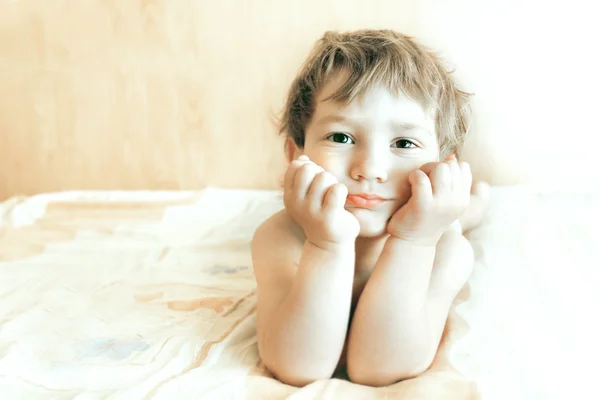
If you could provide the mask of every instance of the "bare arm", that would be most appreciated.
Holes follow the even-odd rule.
[[[380,258],[360,298],[351,328],[348,353],[348,372],[354,382],[377,386],[412,377],[424,371],[434,358],[452,302],[468,278],[472,264],[472,252],[469,244],[459,233],[448,231],[441,238],[436,251],[435,247],[420,245],[392,237],[387,241]],[[432,277],[432,267],[435,271]],[[452,275],[450,280],[447,275]]]
[[[326,379],[331,377],[339,360],[346,337],[351,302],[354,259],[354,251],[353,244],[325,249],[318,247],[307,241],[302,248],[299,264],[297,268],[285,255],[272,253],[281,253],[286,247],[278,245],[274,248],[273,241],[258,237],[253,246],[254,259],[258,289],[258,320],[257,325],[259,349],[263,362],[276,377],[286,383],[301,386],[317,379]]]
[[[452,161],[427,164],[409,175],[412,193],[408,202],[393,215],[387,227],[390,234],[373,272],[359,300],[351,329],[348,350],[348,374],[354,382],[373,385],[387,384],[417,375],[427,368],[435,355],[451,304],[468,277],[463,271],[470,271],[472,263],[472,251],[470,245],[461,234],[448,229],[452,222],[460,216],[469,203],[471,176],[468,164]]]
[[[343,208],[348,190],[331,175],[304,157],[292,162],[286,173],[284,197],[285,211],[277,223],[266,224],[255,234],[252,250],[258,289],[258,326],[259,350],[264,363],[271,372],[284,382],[296,385],[303,385],[317,379],[330,378],[339,360],[345,341],[351,304],[355,254],[355,239],[359,230],[359,224],[355,217]]]

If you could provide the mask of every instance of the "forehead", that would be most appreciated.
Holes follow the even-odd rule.
[[[433,134],[435,130],[435,114],[433,110],[424,108],[421,103],[401,93],[396,95],[380,84],[374,85],[358,95],[348,103],[343,103],[330,98],[342,88],[348,77],[348,73],[338,73],[331,77],[322,88],[315,100],[315,106],[312,121],[316,122],[330,116],[336,115],[368,121],[373,120],[384,120],[420,126]]]

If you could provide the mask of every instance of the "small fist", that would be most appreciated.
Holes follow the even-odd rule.
[[[453,158],[446,161],[429,163],[410,173],[409,178],[412,193],[408,202],[394,213],[387,227],[388,233],[396,237],[429,245],[435,245],[443,233],[455,220],[459,218],[469,205],[472,180],[471,170],[468,164],[464,162],[458,162]]]
[[[347,188],[342,184],[331,174],[313,162],[307,156],[303,155],[291,163],[286,172],[284,184],[284,205],[294,220],[303,228],[308,240],[319,247],[328,248],[333,245],[354,241],[359,234],[359,224],[357,218],[344,208],[348,192]]]

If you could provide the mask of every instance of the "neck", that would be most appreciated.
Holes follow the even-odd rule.
[[[390,235],[385,233],[375,236],[369,237],[359,236],[355,242],[356,250],[359,251],[362,249],[369,248],[384,243],[389,236]]]
[[[384,246],[389,234],[384,234],[372,237],[358,237],[355,242],[356,262],[357,268],[361,269],[365,268],[369,269],[373,268],[374,264]]]

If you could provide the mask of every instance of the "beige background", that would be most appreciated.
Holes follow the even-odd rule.
[[[471,91],[476,91],[476,123],[464,156],[473,163],[476,175],[500,184],[553,181],[559,172],[568,181],[570,170],[554,162],[558,156],[579,162],[577,179],[600,181],[598,169],[588,165],[596,154],[589,141],[599,133],[592,106],[595,97],[580,101],[581,92],[568,91],[573,83],[580,90],[588,79],[584,73],[593,69],[589,63],[571,64],[574,53],[561,50],[561,57],[554,57],[555,45],[566,46],[575,37],[593,37],[567,30],[549,37],[541,33],[520,37],[533,26],[554,30],[551,20],[541,23],[520,15],[511,32],[496,11],[474,0],[443,2],[431,0],[324,1],[310,0],[286,2],[272,0],[216,1],[20,1],[0,1],[0,200],[12,195],[74,189],[195,189],[206,185],[245,188],[276,188],[284,165],[281,139],[277,137],[272,117],[280,110],[288,85],[313,42],[327,29],[392,28],[412,34],[438,49],[457,66],[457,75]],[[515,0],[508,8],[524,10]],[[530,48],[544,42],[541,52]],[[581,10],[576,18],[587,18]]]
[[[595,3],[584,0],[506,0],[502,1],[480,0],[421,0],[417,2],[416,35],[423,41],[449,55],[456,67],[456,76],[475,96],[473,100],[474,119],[472,136],[465,147],[465,155],[479,175],[497,184],[529,183],[563,188],[567,186],[600,188],[600,169],[597,155],[600,148],[600,124],[598,120],[600,105],[600,63],[599,50],[600,26]]]

